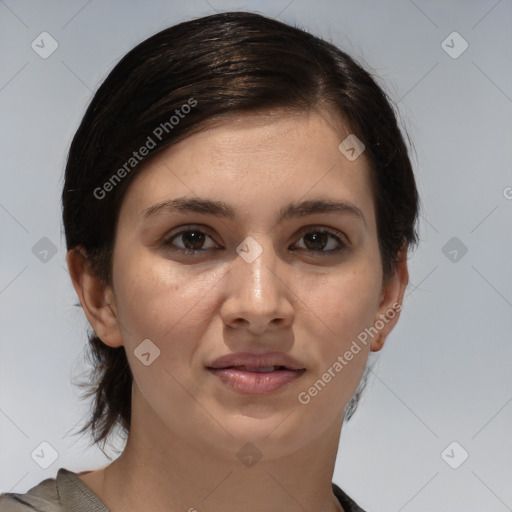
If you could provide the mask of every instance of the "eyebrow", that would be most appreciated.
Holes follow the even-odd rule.
[[[185,211],[212,215],[229,219],[236,219],[236,212],[234,208],[228,204],[222,201],[213,200],[202,198],[194,198],[180,197],[160,202],[148,208],[143,211],[143,219],[146,220],[161,212],[172,213]],[[343,200],[319,199],[313,199],[300,202],[294,202],[290,203],[279,210],[276,215],[276,223],[286,219],[303,217],[317,213],[336,212],[350,215],[360,219],[367,228],[366,220],[361,210],[351,202]]]

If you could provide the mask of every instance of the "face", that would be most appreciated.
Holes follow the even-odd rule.
[[[360,336],[402,298],[403,280],[383,290],[376,222],[368,163],[364,154],[351,162],[337,146],[351,132],[335,129],[333,120],[323,113],[287,114],[245,115],[190,136],[161,153],[135,178],[123,200],[117,228],[113,261],[112,311],[118,329],[104,326],[102,340],[109,345],[124,344],[134,379],[133,398],[141,415],[137,420],[158,435],[172,435],[217,453],[235,452],[248,440],[275,457],[305,445],[325,431],[341,427],[344,408],[360,381],[370,350],[378,350],[397,317],[386,322],[380,336]],[[293,358],[302,371],[253,372],[246,369],[215,371],[208,369],[218,357],[239,352],[256,354],[283,353]],[[339,206],[328,210],[328,201]]]

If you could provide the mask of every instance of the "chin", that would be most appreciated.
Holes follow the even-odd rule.
[[[234,415],[226,415],[218,420],[233,437],[225,436],[228,446],[241,447],[247,443],[251,443],[258,447],[262,452],[271,453],[274,458],[280,457],[297,450],[315,438],[318,432],[316,420],[309,430],[306,424],[295,414],[290,410],[285,410],[278,412],[274,409],[253,404],[248,409],[243,408]]]

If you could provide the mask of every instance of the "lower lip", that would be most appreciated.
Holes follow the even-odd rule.
[[[216,375],[222,382],[226,384],[234,390],[246,394],[252,394],[261,395],[271,393],[280,389],[289,384],[301,376],[305,370],[294,371],[292,370],[277,370],[270,372],[258,372],[243,370],[232,368],[226,368],[222,369],[209,369],[209,371]]]

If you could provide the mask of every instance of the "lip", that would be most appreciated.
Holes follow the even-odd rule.
[[[269,352],[261,354],[258,354],[246,352],[235,353],[227,354],[216,359],[211,363],[209,364],[208,368],[216,369],[220,369],[239,366],[256,367],[283,366],[289,370],[304,370],[305,368],[295,359],[287,354],[279,352]]]
[[[207,369],[233,390],[243,394],[249,394],[262,395],[274,392],[288,385],[304,374],[306,370],[292,357],[286,354],[277,352],[271,352],[263,354],[245,353],[228,354],[213,361]],[[269,371],[254,371],[258,367],[263,368],[273,366],[280,366],[285,367]]]
[[[217,369],[209,368],[208,370],[219,378],[225,384],[233,390],[243,394],[262,395],[268,394],[279,390],[290,384],[301,376],[307,370],[277,370],[269,372],[259,372],[230,368]]]

